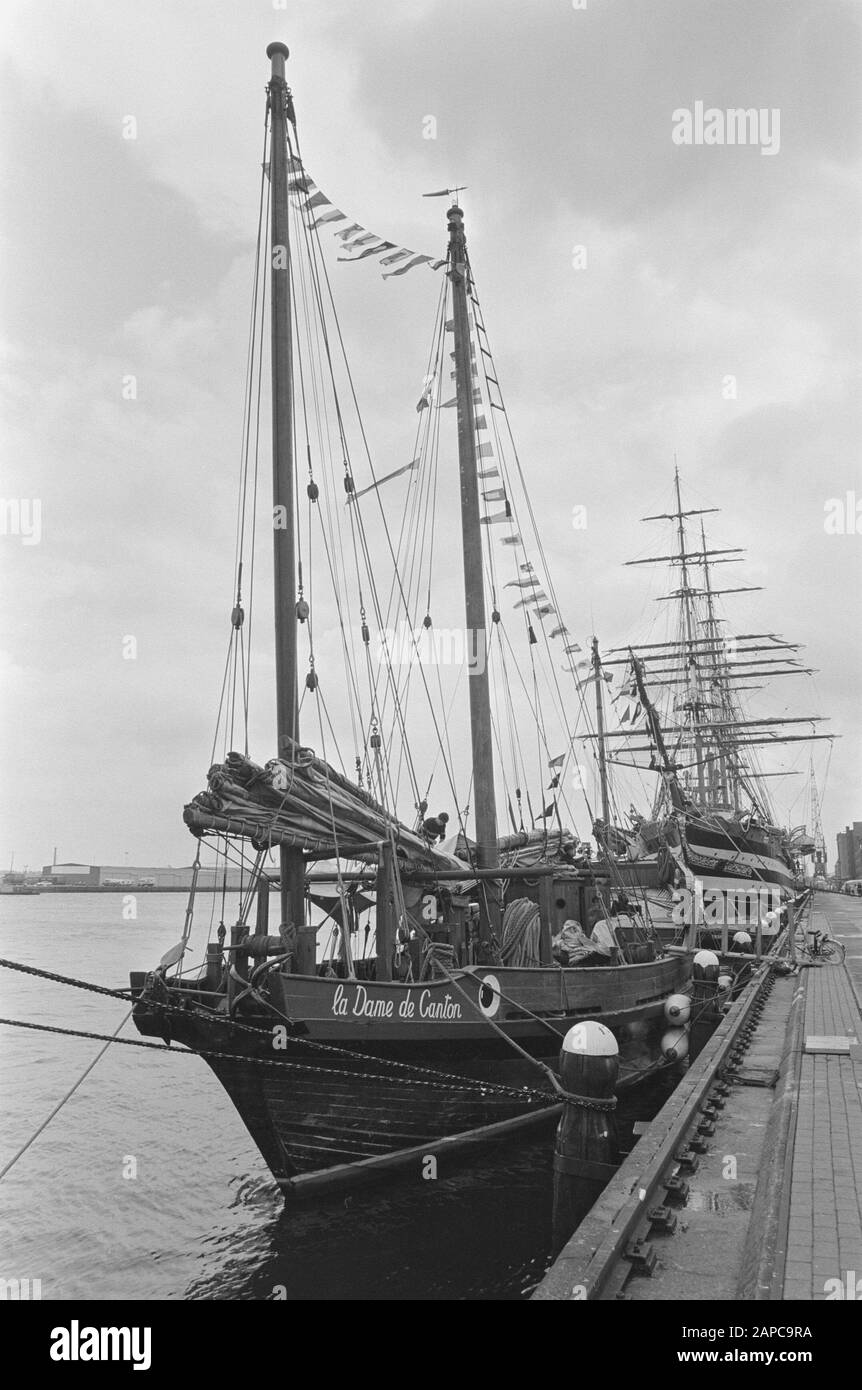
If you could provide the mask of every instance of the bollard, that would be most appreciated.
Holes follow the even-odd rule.
[[[735,951],[739,953],[752,954],[752,942],[750,934],[744,931],[738,931],[733,938],[733,946]]]
[[[714,1030],[715,1020],[713,1006],[715,1002],[720,965],[718,954],[710,950],[703,949],[695,952],[692,967],[691,1020],[689,1035],[689,1053],[692,1060],[696,1058]]]
[[[555,1255],[562,1249],[619,1165],[619,1147],[613,1108],[592,1109],[578,1103],[577,1097],[613,1101],[619,1067],[618,1046],[614,1035],[603,1024],[589,1020],[573,1026],[564,1038],[560,1055],[560,1079],[563,1087],[574,1099],[565,1101],[555,1138],[553,1201],[553,1246]]]

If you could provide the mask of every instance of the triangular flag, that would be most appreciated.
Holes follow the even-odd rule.
[[[413,255],[413,258],[393,271],[383,275],[383,278],[390,278],[402,275],[418,265],[424,263],[431,262],[431,257],[427,255]]]
[[[562,766],[565,760],[565,754],[561,754],[552,759],[548,763],[548,768],[551,769],[557,768]]]
[[[324,214],[309,224],[311,230],[315,230],[326,224],[345,219],[345,214],[334,208],[331,212]]]
[[[310,210],[318,206],[326,205],[331,206],[330,200],[321,192],[317,191],[308,201],[305,209]]]
[[[549,634],[550,638],[554,638],[568,633],[568,628],[562,624],[555,627]]]

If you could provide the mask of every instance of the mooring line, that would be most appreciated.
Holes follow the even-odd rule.
[[[128,1011],[116,1029],[114,1035],[107,1040],[76,1081],[27,1141],[10,1160],[0,1172],[0,1182],[4,1178],[18,1160],[26,1152],[68,1101],[114,1041],[131,1016],[132,1010]]]

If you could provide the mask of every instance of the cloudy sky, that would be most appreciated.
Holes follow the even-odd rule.
[[[660,546],[637,518],[667,508],[675,453],[691,505],[722,507],[712,540],[751,548],[743,582],[765,585],[733,608],[740,631],[775,631],[804,644],[816,678],[782,683],[771,712],[822,713],[841,737],[830,762],[823,810],[831,863],[838,828],[862,816],[859,603],[862,526],[846,496],[862,497],[859,457],[860,6],[838,0],[590,0],[580,9],[567,0],[297,0],[288,6],[227,0],[56,0],[49,6],[7,2],[2,19],[3,499],[42,507],[38,544],[6,519],[2,553],[3,810],[0,864],[39,865],[52,857],[100,862],[189,862],[192,850],[179,813],[206,773],[229,612],[236,474],[269,40],[285,39],[306,162],[320,186],[356,220],[398,243],[443,254],[445,202],[422,201],[426,190],[464,183],[470,249],[516,435],[570,627],[615,645],[637,635],[653,592],[643,573],[621,562]],[[379,473],[409,459],[438,283],[425,268],[384,283],[374,265],[340,266],[332,273]],[[696,106],[779,111],[779,147],[675,144],[673,112]],[[803,777],[785,798],[792,823],[805,818]],[[825,528],[829,499],[842,499],[843,535]],[[573,505],[587,507],[586,530],[569,525]],[[122,399],[125,375],[137,377],[137,400]],[[137,638],[137,660],[122,659],[126,636]],[[271,724],[264,706],[257,734],[264,744]]]

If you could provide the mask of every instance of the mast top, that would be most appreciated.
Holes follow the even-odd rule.
[[[275,78],[284,78],[285,62],[289,55],[289,49],[284,43],[277,41],[268,45],[266,51],[267,57],[272,60],[272,76]]]

